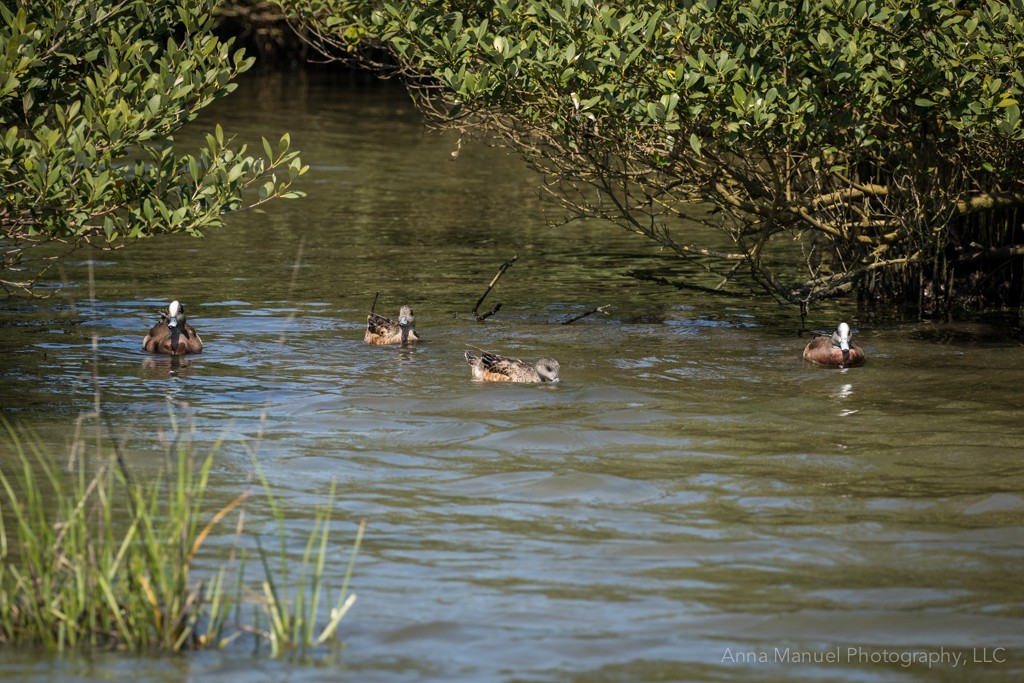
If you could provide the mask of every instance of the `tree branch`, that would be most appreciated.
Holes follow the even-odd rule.
[[[512,258],[504,262],[490,282],[485,291],[478,300],[472,311],[477,321],[482,321],[498,312],[501,307],[500,303],[496,304],[491,311],[479,315],[478,311],[484,300],[495,286],[498,280],[514,263],[518,259],[518,255],[514,255]]]

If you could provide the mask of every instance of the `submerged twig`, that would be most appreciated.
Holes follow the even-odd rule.
[[[699,285],[676,281],[671,281],[663,277],[640,271],[631,271],[626,274],[636,279],[653,282],[664,285],[668,285],[683,290],[691,290],[733,298],[754,298],[761,295],[752,291],[745,292],[732,290],[726,290]]]
[[[609,305],[599,306],[580,314],[575,315],[561,322],[562,325],[567,325],[586,317],[598,313],[606,314],[606,309],[610,307],[610,303]]]
[[[482,321],[498,312],[501,307],[500,303],[496,304],[490,311],[482,314],[478,313],[478,310],[487,296],[495,286],[498,280],[514,263],[518,259],[518,255],[514,255],[512,258],[504,262],[490,282],[482,296],[478,300],[472,311],[477,321]]]
[[[502,305],[499,301],[490,311],[488,311],[482,314],[476,314],[474,309],[474,313],[477,321],[481,322],[500,311]]]

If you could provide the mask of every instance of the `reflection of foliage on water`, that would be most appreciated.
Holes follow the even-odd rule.
[[[253,492],[246,490],[211,513],[204,500],[217,445],[203,458],[196,457],[186,439],[175,433],[165,456],[170,464],[143,483],[128,470],[120,446],[98,433],[94,441],[77,431],[64,465],[35,436],[4,421],[5,431],[0,482],[0,642],[39,645],[60,650],[84,647],[173,651],[226,646],[247,631],[270,643],[272,655],[295,649],[306,651],[331,639],[356,597],[347,588],[365,525],[360,524],[344,582],[324,624],[317,628],[322,596],[334,491],[316,515],[296,577],[286,551],[283,512],[264,477],[259,476],[280,532],[281,549],[276,572],[257,535],[256,542],[264,576],[257,591],[249,590],[245,582],[246,551],[239,546],[245,523],[244,503]],[[232,513],[237,515],[231,548],[209,577],[197,580],[192,574],[199,554],[210,537]],[[268,620],[267,628],[244,623],[243,603],[255,603]]]
[[[256,58],[257,68],[289,68],[302,67],[309,68],[319,55],[313,50],[298,28],[290,24],[281,7],[271,0],[221,0],[212,11],[215,21],[213,31],[224,40],[232,39],[236,47],[242,47],[247,54]]]
[[[324,53],[406,79],[420,107],[435,120],[466,135],[481,131],[497,135],[547,177],[546,190],[574,216],[606,218],[705,268],[716,288],[738,293],[753,287],[799,306],[853,292],[880,303],[902,302],[925,312],[949,313],[954,304],[1017,304],[1024,283],[1017,212],[1024,204],[1024,137],[1018,100],[1024,91],[1022,26],[1014,8],[1006,4],[896,3],[773,3],[725,2],[596,4],[587,2],[507,2],[454,5],[447,3],[279,0],[315,34]],[[730,239],[728,249],[707,242],[690,227],[695,223],[715,228]]]

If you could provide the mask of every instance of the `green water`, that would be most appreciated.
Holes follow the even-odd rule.
[[[201,448],[224,437],[212,477],[211,505],[253,486],[252,451],[287,507],[298,559],[316,507],[338,485],[336,562],[328,569],[338,585],[359,518],[369,523],[352,586],[360,598],[342,626],[343,648],[303,665],[251,656],[250,646],[177,658],[75,657],[3,650],[0,679],[34,681],[182,680],[309,681],[1010,680],[1024,678],[1024,487],[1021,346],[985,324],[869,324],[856,319],[851,301],[812,311],[809,325],[822,330],[848,318],[869,358],[863,368],[837,371],[804,364],[797,312],[764,300],[723,299],[658,286],[625,275],[638,268],[694,273],[622,229],[592,222],[549,228],[557,213],[537,199],[538,180],[502,150],[465,142],[454,162],[455,138],[427,132],[400,91],[332,83],[326,76],[253,77],[206,119],[251,140],[288,131],[311,169],[301,182],[308,199],[277,204],[266,214],[239,214],[205,240],[162,238],[110,254],[79,252],[61,272],[68,286],[49,299],[0,301],[0,410],[60,449],[78,416],[98,403],[139,475],[155,470],[174,419]],[[461,354],[471,345],[529,359],[548,355],[561,361],[562,382],[556,386],[475,385]],[[171,298],[183,301],[208,350],[179,364],[141,353],[142,336]],[[378,291],[377,311],[393,315],[404,302],[414,307],[423,344],[409,349],[363,345],[364,318]],[[483,305],[503,308],[481,325],[469,313],[502,262],[519,255]],[[266,506],[257,496],[247,504],[252,526],[267,522]],[[560,325],[572,315],[607,304],[607,313]]]

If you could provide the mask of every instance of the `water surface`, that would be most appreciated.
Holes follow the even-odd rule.
[[[760,299],[721,299],[629,278],[637,268],[693,275],[637,236],[598,222],[549,227],[558,214],[537,199],[538,179],[502,150],[465,142],[454,162],[455,138],[426,131],[401,91],[340,85],[323,76],[254,77],[206,118],[250,141],[288,131],[312,170],[301,180],[308,199],[280,203],[265,214],[238,214],[204,240],[177,237],[149,241],[116,253],[79,252],[64,265],[65,289],[49,299],[0,301],[2,413],[58,447],[68,442],[75,419],[99,402],[136,472],[155,471],[175,423],[201,450],[223,437],[212,479],[212,502],[226,502],[254,484],[254,457],[287,506],[296,559],[317,508],[336,484],[337,551],[331,573],[339,585],[358,519],[369,522],[353,585],[360,598],[343,625],[343,647],[308,665],[250,657],[247,647],[175,658],[65,657],[6,651],[0,661],[3,679],[34,681],[151,680],[330,681],[1009,680],[1024,678],[1024,523],[1024,423],[1021,419],[1021,347],[1001,330],[983,323],[872,325],[858,320],[851,301],[814,309],[808,324],[821,330],[850,319],[870,360],[862,369],[830,370],[804,364],[797,312]],[[473,384],[462,355],[471,346],[523,357],[553,356],[561,362],[563,381],[554,387]],[[182,300],[208,351],[179,363],[141,353],[141,336],[171,298]],[[425,342],[413,348],[371,347],[361,343],[366,314],[378,292],[377,309],[386,315],[409,303]],[[482,324],[469,313],[503,261],[519,256],[484,304],[502,309]],[[257,496],[247,506],[254,526],[267,521],[265,503]],[[609,312],[563,325],[569,317],[606,304]]]

